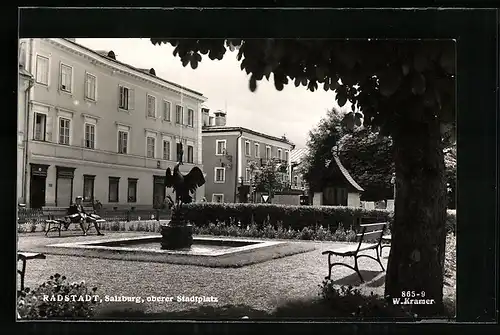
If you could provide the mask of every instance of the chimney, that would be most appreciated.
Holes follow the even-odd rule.
[[[213,126],[214,124],[214,116],[209,116],[209,126]]]
[[[218,111],[214,113],[215,117],[215,125],[218,126],[226,126],[226,112],[219,110]]]
[[[209,108],[202,107],[201,109],[202,113],[202,116],[203,126],[210,126],[210,125]]]

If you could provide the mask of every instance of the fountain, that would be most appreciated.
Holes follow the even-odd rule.
[[[172,173],[170,168],[167,168],[165,178],[165,188],[173,188],[176,200],[175,202],[168,196],[165,198],[170,202],[172,210],[172,217],[169,223],[161,226],[161,249],[173,250],[190,248],[193,243],[193,226],[186,221],[182,209],[182,204],[192,202],[192,198],[191,194],[199,187],[203,185],[205,181],[202,171],[197,167],[193,167],[187,175],[182,175],[179,170],[179,166],[182,162],[178,162],[174,168]]]

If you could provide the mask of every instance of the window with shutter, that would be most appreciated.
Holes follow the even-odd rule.
[[[39,55],[37,55],[36,62],[36,79],[35,77],[36,82],[44,85],[48,85],[49,71],[49,58]]]
[[[153,118],[157,117],[156,116],[156,99],[155,97],[148,94],[147,97],[147,116]]]
[[[128,88],[123,86],[119,86],[119,108],[124,110],[128,110],[129,108],[129,90]]]
[[[95,101],[96,99],[96,85],[97,81],[96,76],[93,75],[89,73],[86,73],[85,82],[85,97],[90,100]]]
[[[178,124],[182,124],[183,118],[183,107],[178,105],[176,107],[176,121],[174,121]]]
[[[72,89],[72,67],[69,66],[61,63],[60,74],[60,90],[64,91],[65,92],[71,93]]]
[[[163,104],[163,120],[166,121],[171,121],[171,103],[167,101],[164,101]]]

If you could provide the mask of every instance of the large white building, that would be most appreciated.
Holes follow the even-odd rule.
[[[106,207],[152,207],[162,201],[164,196],[163,178],[166,167],[173,167],[177,160],[177,153],[182,150],[184,163],[181,167],[181,172],[186,173],[194,166],[202,168],[201,105],[206,99],[202,94],[158,77],[153,69],[143,70],[121,62],[112,51],[93,51],[68,39],[20,39],[20,65],[33,75],[34,83],[26,97],[29,101],[27,110],[19,109],[19,120],[26,116],[25,122],[19,122],[19,134],[24,136],[20,155],[18,177],[18,201],[33,207],[53,206],[68,207],[77,194],[85,197],[84,201],[98,200]],[[200,189],[196,196],[197,201],[203,197],[204,190]],[[23,89],[19,87],[20,101]]]

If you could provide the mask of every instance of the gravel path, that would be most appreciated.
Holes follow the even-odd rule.
[[[344,242],[305,242],[315,247],[314,251],[289,256],[239,268],[212,268],[197,266],[160,263],[152,263],[59,255],[47,255],[47,260],[36,260],[28,262],[26,278],[26,286],[35,287],[53,274],[58,273],[67,277],[70,282],[83,280],[92,287],[97,286],[100,297],[119,295],[147,298],[154,296],[214,296],[219,301],[215,303],[203,303],[217,306],[245,304],[255,309],[271,311],[286,300],[318,296],[318,287],[327,273],[327,258],[320,253]],[[336,284],[357,286],[366,293],[383,294],[385,275],[376,262],[366,258],[360,258],[359,265],[366,282],[362,285],[354,271],[343,267],[334,267],[332,278]],[[147,302],[136,305],[139,308],[151,312],[173,311],[194,309],[200,306],[193,302]],[[141,233],[106,233],[106,239],[112,235],[118,237],[128,234],[136,236]],[[384,248],[384,256],[382,262],[386,268],[388,251]],[[119,306],[115,303],[103,302],[102,307]],[[20,250],[23,243],[23,236],[19,239]]]

